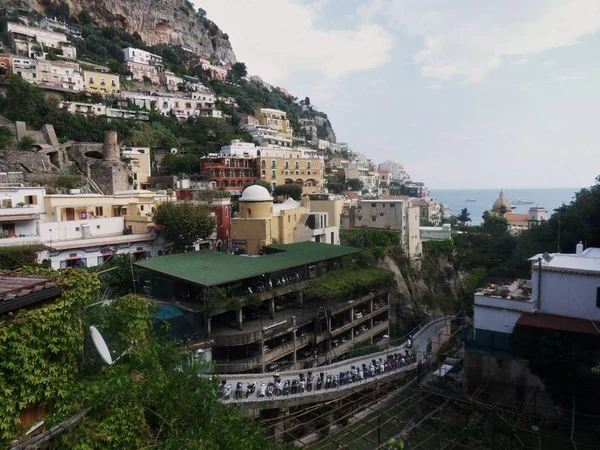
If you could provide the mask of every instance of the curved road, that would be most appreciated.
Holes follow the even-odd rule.
[[[227,380],[227,384],[231,384],[231,400],[220,400],[225,403],[247,403],[271,401],[302,397],[314,396],[335,391],[341,391],[361,384],[365,386],[402,371],[406,371],[416,368],[417,362],[407,366],[390,370],[371,378],[367,378],[362,381],[348,384],[334,388],[315,390],[313,381],[313,389],[310,393],[306,389],[303,393],[291,394],[285,396],[257,397],[261,382],[267,383],[273,381],[273,373],[243,374],[224,374],[222,378]],[[398,346],[390,346],[387,350],[332,364],[304,370],[283,371],[279,373],[283,384],[286,380],[298,379],[299,372],[306,374],[310,369],[315,377],[321,372],[334,374],[339,374],[340,371],[349,371],[352,365],[361,367],[363,363],[370,364],[372,359],[382,358],[386,360],[388,354],[399,353],[405,354],[406,342]],[[413,336],[413,348],[421,361],[424,356],[428,342],[441,331],[451,319],[450,317],[432,320],[415,332]],[[240,380],[243,384],[244,393],[248,382],[256,384],[256,391],[247,398],[235,399],[235,387]]]

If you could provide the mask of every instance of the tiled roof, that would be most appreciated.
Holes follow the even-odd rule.
[[[592,322],[591,320],[541,313],[536,314],[522,314],[515,325],[520,326],[526,326],[570,332],[596,335],[600,335],[600,322]]]
[[[148,269],[154,272],[203,286],[215,286],[258,276],[277,271],[344,256],[358,252],[356,248],[321,243],[307,242],[302,242],[291,244],[276,244],[266,247],[270,249],[280,250],[279,252],[257,257],[246,257],[215,251],[204,251],[184,253],[162,256],[144,260],[136,263],[137,266]]]
[[[30,304],[40,302],[59,295],[62,291],[51,279],[44,277],[37,276],[17,275],[9,273],[0,274],[0,313],[11,311]]]
[[[524,221],[522,222],[528,221],[528,214],[508,213],[507,213],[503,216],[509,221]]]

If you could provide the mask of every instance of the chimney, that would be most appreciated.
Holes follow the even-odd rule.
[[[584,247],[582,242],[580,241],[576,246],[576,255],[581,255],[583,253]]]
[[[103,154],[105,160],[120,160],[120,149],[118,145],[117,135],[116,131],[106,131],[104,135]]]

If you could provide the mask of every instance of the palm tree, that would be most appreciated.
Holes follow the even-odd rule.
[[[469,213],[467,208],[463,208],[460,213],[460,214],[457,218],[460,223],[464,226],[466,225],[466,222],[471,222],[470,213]]]

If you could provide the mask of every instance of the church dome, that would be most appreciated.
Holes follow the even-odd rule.
[[[245,188],[239,201],[252,202],[257,202],[274,201],[271,195],[265,187],[258,185],[252,185]]]
[[[500,213],[499,212],[503,206],[506,211],[504,212],[511,212],[512,208],[510,203],[504,196],[503,190],[501,190],[498,199],[493,203],[492,212]]]

